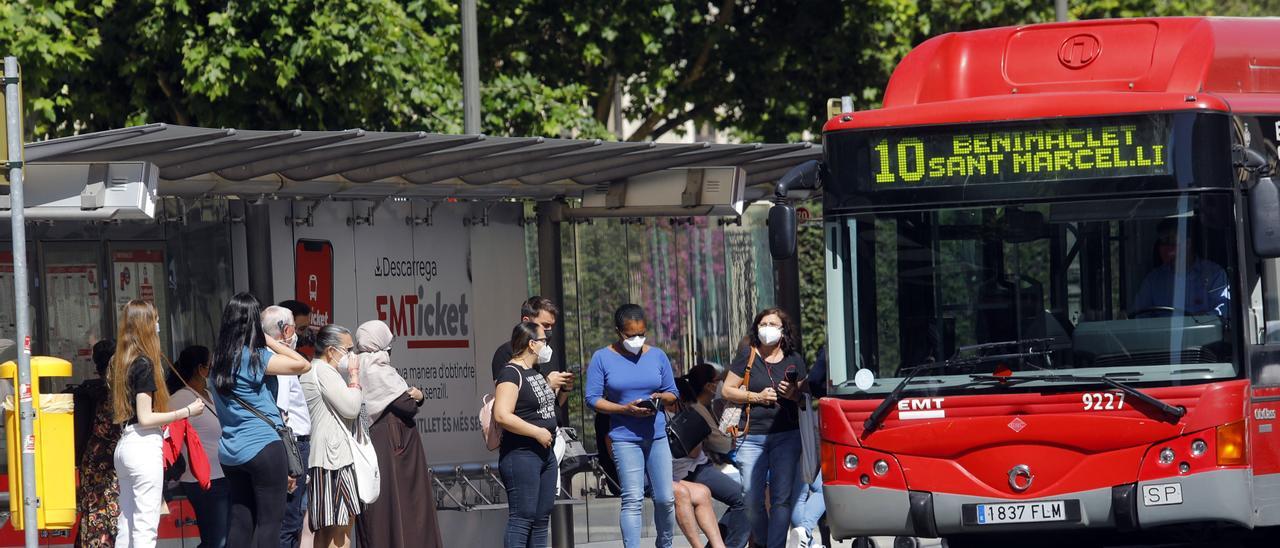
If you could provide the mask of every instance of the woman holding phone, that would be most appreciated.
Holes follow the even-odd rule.
[[[622,489],[620,521],[625,548],[639,548],[641,539],[643,499],[646,475],[652,479],[654,515],[658,538],[656,544],[660,548],[671,547],[674,531],[674,503],[673,482],[665,480],[672,477],[672,457],[666,437],[666,419],[659,406],[678,404],[678,394],[670,361],[662,350],[645,344],[646,324],[644,310],[636,304],[625,304],[615,312],[614,320],[619,339],[614,343],[595,352],[588,367],[585,390],[586,403],[597,411],[611,416],[610,439]]]
[[[798,467],[802,451],[799,429],[798,401],[802,389],[797,380],[806,367],[798,345],[795,326],[785,312],[777,308],[769,308],[757,314],[746,339],[747,345],[730,366],[720,394],[730,402],[751,405],[744,439],[737,452],[748,521],[751,525],[754,541],[770,548],[784,548],[790,526]],[[768,514],[764,513],[766,491],[769,498]]]
[[[498,371],[495,381],[495,398],[493,406],[493,419],[503,430],[500,449],[499,472],[507,491],[509,512],[504,543],[505,548],[543,547],[548,545],[549,520],[556,494],[557,462],[552,448],[556,426],[555,393],[536,366],[550,361],[552,351],[542,326],[533,322],[522,322],[514,327],[510,341],[514,356]]]

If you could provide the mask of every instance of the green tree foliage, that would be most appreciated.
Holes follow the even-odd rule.
[[[489,75],[515,69],[536,73],[551,85],[586,85],[598,122],[606,123],[616,91],[628,98],[625,118],[641,122],[628,140],[646,140],[680,128],[689,120],[715,128],[731,128],[747,140],[785,141],[802,139],[807,131],[815,134],[825,120],[825,99],[847,94],[857,96],[859,109],[875,106],[894,67],[912,47],[937,34],[987,27],[1045,22],[1054,20],[1054,2],[1047,0],[866,0],[855,1],[805,0],[750,1],[742,0],[490,0],[481,3],[483,53]],[[1071,0],[1071,15],[1077,19],[1170,15],[1259,15],[1280,13],[1279,0],[1091,0]]]
[[[52,136],[158,121],[209,127],[406,130],[461,132],[461,91],[458,48],[460,28],[455,5],[443,0],[239,0],[15,0],[0,5],[0,49],[23,61],[32,136]],[[483,88],[486,132],[496,134],[605,136],[586,106],[587,87],[571,83],[551,88],[529,72],[511,70],[489,75]]]
[[[0,49],[23,60],[33,136],[53,136],[155,121],[218,127],[461,131],[459,25],[456,1],[440,0],[11,0],[0,3]],[[855,94],[860,109],[875,105],[894,66],[914,45],[943,32],[1053,20],[1053,3],[1047,0],[863,0],[843,3],[826,0],[484,0],[479,5],[484,131],[494,134],[602,136],[617,92],[626,97],[625,117],[640,123],[626,138],[645,141],[682,128],[687,121],[735,131],[744,139],[797,140],[821,128],[826,97]],[[1155,15],[1263,15],[1280,13],[1280,0],[1074,0],[1071,15],[1077,19]]]

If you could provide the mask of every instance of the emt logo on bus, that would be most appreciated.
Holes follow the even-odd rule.
[[[1156,117],[1131,117],[1126,119],[1049,121],[1004,128],[996,127],[965,131],[896,131],[891,134],[873,135],[869,138],[871,179],[875,190],[914,187],[1016,182],[1048,181],[1068,179],[1163,175],[1169,173],[1170,162],[1167,148],[1169,129],[1163,119]]]

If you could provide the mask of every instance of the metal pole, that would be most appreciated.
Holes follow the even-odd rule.
[[[270,238],[270,210],[268,204],[257,204],[243,199],[244,210],[249,291],[257,298],[264,308],[274,303],[272,261]],[[299,203],[293,207],[302,207]]]
[[[462,0],[461,5],[463,87],[464,127],[464,132],[468,134],[477,134],[481,133],[480,124],[480,105],[478,61],[476,0]]]
[[[803,329],[801,313],[800,281],[798,259],[799,251],[786,260],[774,260],[775,292],[775,301],[778,307],[785,311],[791,318],[797,331],[797,343],[803,348]]]
[[[561,202],[539,202],[536,207],[540,289],[540,295],[553,301],[561,310],[565,310],[561,234]],[[569,548],[575,545],[572,507],[567,504],[554,504],[551,517],[552,548]],[[557,351],[552,358],[552,369],[559,371],[566,371],[565,351],[565,329],[558,326],[552,333],[550,342]],[[557,408],[558,423],[562,426],[568,426],[568,405]],[[583,379],[576,379],[580,384]]]
[[[1056,21],[1060,22],[1064,22],[1068,21],[1068,0],[1055,0],[1055,5]]]
[[[4,57],[4,70],[6,119],[9,166],[13,264],[16,322],[16,344],[21,345],[17,354],[18,378],[15,390],[19,400],[19,442],[22,446],[22,486],[25,547],[33,548],[39,545],[37,511],[39,503],[36,493],[34,415],[30,388],[31,382],[28,278],[23,191],[23,143],[18,64],[16,57]]]

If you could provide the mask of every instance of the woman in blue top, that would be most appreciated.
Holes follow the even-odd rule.
[[[614,318],[619,341],[594,353],[588,368],[585,390],[586,403],[598,412],[612,416],[609,435],[622,489],[620,521],[625,548],[639,548],[642,526],[642,505],[646,474],[656,481],[651,481],[658,548],[666,548],[672,545],[674,518],[674,500],[672,476],[672,458],[666,437],[664,416],[653,402],[674,405],[678,403],[678,394],[670,361],[663,351],[645,344],[646,323],[643,309],[634,304],[627,304],[616,310]]]
[[[224,309],[212,368],[213,398],[222,429],[219,445],[219,459],[228,482],[231,506],[227,546],[262,548],[278,548],[289,480],[287,456],[283,444],[272,425],[283,425],[275,401],[276,375],[299,375],[310,371],[310,362],[283,343],[264,335],[260,325],[260,304],[250,293],[239,293],[232,297]],[[268,421],[261,420],[247,406],[266,416]]]

